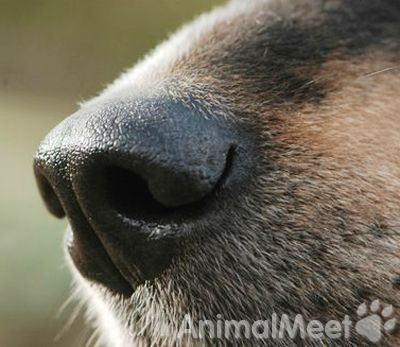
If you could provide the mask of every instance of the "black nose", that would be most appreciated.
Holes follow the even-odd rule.
[[[35,173],[41,194],[49,210],[57,217],[68,216],[73,233],[69,243],[70,253],[78,269],[87,277],[97,281],[118,292],[129,293],[131,288],[145,280],[151,280],[168,266],[176,253],[182,229],[194,221],[207,207],[205,202],[226,185],[233,171],[235,152],[238,147],[238,134],[233,125],[224,117],[219,117],[193,103],[187,104],[164,99],[159,100],[123,102],[119,100],[96,106],[88,106],[64,121],[50,133],[40,146],[35,159]]]

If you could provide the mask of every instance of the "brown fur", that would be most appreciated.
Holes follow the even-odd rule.
[[[195,320],[206,317],[213,320],[220,313],[227,319],[244,319],[255,320],[268,317],[273,313],[302,314],[308,319],[341,320],[347,314],[357,321],[356,310],[361,303],[376,299],[394,305],[400,319],[400,296],[397,278],[400,274],[400,6],[397,0],[371,1],[353,0],[331,1],[307,0],[295,1],[256,1],[236,11],[220,10],[212,24],[198,33],[194,28],[191,43],[165,65],[147,69],[135,79],[128,72],[123,87],[120,81],[109,88],[100,99],[131,87],[143,93],[160,93],[212,111],[216,117],[233,117],[251,130],[258,145],[258,164],[247,187],[214,202],[215,214],[197,227],[199,232],[181,243],[181,254],[171,268],[154,281],[138,288],[129,302],[106,296],[108,303],[115,303],[114,314],[126,331],[143,333],[136,343],[171,346],[177,344],[175,333],[184,315],[189,312]],[[350,341],[280,341],[281,346],[368,346],[362,337],[354,335]],[[379,345],[394,347],[400,345],[400,334],[386,335]],[[218,341],[222,345],[257,346],[261,341]],[[165,324],[172,333],[169,337],[158,336],[160,324]],[[265,341],[265,345],[276,346],[278,342]],[[180,342],[195,346],[195,341]]]

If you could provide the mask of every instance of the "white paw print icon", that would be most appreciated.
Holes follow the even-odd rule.
[[[364,303],[357,309],[357,314],[360,318],[355,327],[357,333],[367,338],[370,342],[377,343],[381,340],[383,331],[385,331],[389,333],[393,332],[397,324],[397,320],[394,317],[393,319],[394,309],[392,305],[381,305],[380,300],[374,300],[369,307]]]

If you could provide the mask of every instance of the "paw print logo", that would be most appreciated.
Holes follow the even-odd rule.
[[[366,338],[373,343],[377,343],[381,340],[383,331],[384,332],[392,333],[395,328],[397,324],[397,321],[394,317],[393,319],[394,309],[392,305],[384,305],[382,306],[379,300],[374,300],[369,307],[364,303],[357,309],[357,314],[360,318],[355,327],[357,333]]]

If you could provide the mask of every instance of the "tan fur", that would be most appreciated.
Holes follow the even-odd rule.
[[[342,319],[347,313],[356,320],[356,309],[361,303],[379,299],[396,307],[396,315],[400,318],[400,291],[392,286],[393,278],[400,275],[400,64],[398,43],[389,38],[387,43],[367,45],[354,55],[338,48],[328,52],[326,61],[283,65],[290,78],[267,81],[281,72],[278,68],[266,77],[248,70],[235,59],[238,49],[252,42],[262,29],[290,19],[299,26],[323,22],[326,9],[340,8],[342,1],[277,1],[254,1],[246,7],[240,2],[233,3],[185,29],[136,68],[126,74],[99,97],[104,99],[124,93],[128,95],[164,95],[190,103],[190,98],[201,99],[205,109],[213,110],[216,117],[230,117],[256,128],[260,142],[260,159],[250,190],[219,206],[221,214],[204,224],[199,234],[182,245],[183,255],[152,284],[147,283],[137,289],[129,302],[105,294],[95,286],[89,289],[105,299],[122,332],[118,346],[136,346],[215,345],[209,341],[178,341],[176,332],[184,315],[189,312],[195,320],[222,314],[225,318],[255,320],[276,313],[299,313],[310,319]],[[365,340],[355,337],[349,341],[305,341],[303,346],[367,346]],[[394,347],[400,345],[400,335],[386,335],[379,345]],[[259,341],[219,341],[220,345],[257,346]],[[271,64],[269,46],[264,46],[265,64]],[[286,340],[279,342],[281,346],[295,346],[301,343]],[[161,325],[170,333],[166,337],[159,334]],[[99,321],[106,321],[104,313],[98,312]],[[264,343],[270,346],[280,345],[273,341]],[[323,96],[318,95],[319,88],[325,92]],[[296,78],[305,83],[297,86]]]

